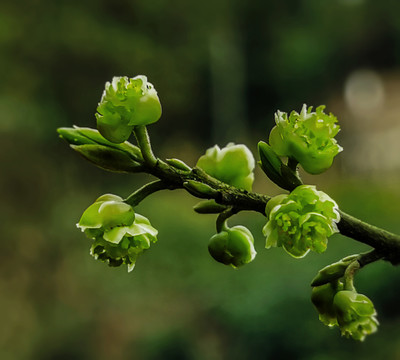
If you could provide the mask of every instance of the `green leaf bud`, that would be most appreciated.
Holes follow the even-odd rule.
[[[147,82],[147,77],[141,75],[133,78],[123,77],[114,77],[111,83],[107,82],[100,102],[97,108],[96,119],[97,117],[97,126],[100,133],[108,140],[115,143],[121,143],[128,139],[135,125],[148,125],[157,121],[161,116],[161,105],[156,91],[151,83]]]
[[[345,258],[339,261],[329,265],[320,270],[312,281],[311,286],[319,286],[333,281],[339,279],[344,276],[345,271],[350,264],[357,259],[359,255],[353,255]]]
[[[235,268],[242,266],[250,262],[255,258],[256,254],[254,246],[254,239],[250,231],[246,227],[238,225],[231,228],[226,227],[223,231],[212,236],[209,242],[208,249],[212,257],[217,261]]]
[[[62,128],[56,129],[60,135],[60,137],[67,141],[71,145],[83,145],[94,144],[101,145],[115,149],[119,150],[125,153],[135,161],[138,162],[142,162],[143,158],[140,149],[136,146],[128,142],[117,144],[111,142],[105,139],[97,130],[89,128],[83,128],[75,126],[72,128]]]
[[[343,289],[343,284],[339,282],[334,283],[329,283],[319,286],[313,287],[312,291],[311,300],[313,304],[317,310],[319,314],[319,318],[321,322],[330,327],[338,325],[336,316],[336,312],[333,303],[334,298],[337,292]]]
[[[203,200],[205,201],[201,201],[194,206],[194,211],[200,214],[216,214],[220,213],[225,210],[226,210],[226,206],[216,203],[215,200]]]
[[[327,245],[327,238],[338,231],[336,224],[340,218],[337,205],[329,196],[322,192],[316,190],[315,186],[307,185],[300,185],[288,195],[279,195],[268,202],[266,208],[266,214],[268,218],[268,223],[263,227],[263,232],[266,237],[266,248],[275,247],[282,247],[292,256],[298,258],[304,257],[311,250],[320,253],[325,252]]]
[[[90,253],[93,257],[106,263],[110,266],[119,266],[125,263],[128,267],[128,271],[133,270],[137,257],[150,247],[150,242],[156,242],[157,231],[144,216],[135,213],[132,207],[128,204],[124,203],[120,197],[111,194],[107,194],[100,197],[90,206],[86,209],[77,225],[93,242]]]
[[[205,155],[201,156],[197,162],[197,166],[213,177],[227,184],[249,191],[251,190],[254,179],[254,174],[255,160],[250,150],[244,145],[235,145],[230,142],[227,146],[221,149],[216,145],[206,151]]]
[[[260,141],[258,144],[258,150],[260,158],[260,162],[259,163],[261,168],[268,177],[269,179],[282,188],[287,189],[287,184],[284,177],[282,177],[281,171],[281,167],[283,164],[280,158],[268,144],[264,142]]]
[[[366,336],[376,332],[379,323],[376,317],[377,313],[371,300],[367,297],[354,291],[342,290],[335,295],[333,303],[336,314],[339,327],[343,336],[350,337],[356,340],[363,341]]]
[[[307,110],[307,106],[303,105],[302,111],[299,113],[292,111],[288,117],[287,113],[278,111],[275,115],[276,126],[272,130],[269,137],[269,142],[274,151],[280,156],[286,156],[295,159],[300,163],[304,170],[312,174],[318,174],[328,169],[332,164],[334,158],[343,148],[339,146],[334,138],[340,129],[336,117],[332,114],[325,114],[324,111],[325,106],[319,106],[314,113],[311,106]]]
[[[186,190],[193,195],[200,198],[204,198],[209,199],[214,197],[218,195],[220,193],[219,192],[208,185],[194,180],[189,180],[185,182],[184,181],[183,185]]]
[[[81,155],[87,160],[91,162],[95,165],[102,169],[114,172],[122,172],[133,173],[142,171],[142,165],[131,158],[126,152],[110,147],[94,144],[89,144],[85,145],[70,145],[72,149],[79,153]]]
[[[166,159],[166,162],[170,165],[179,170],[188,172],[192,171],[191,167],[189,166],[181,160],[179,159],[171,158],[173,159]]]

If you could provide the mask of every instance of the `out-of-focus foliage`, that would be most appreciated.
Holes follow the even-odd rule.
[[[251,2],[219,0],[198,2],[157,0],[151,2],[126,0],[42,1],[9,2],[2,7],[0,18],[1,29],[0,46],[2,53],[1,64],[3,70],[1,108],[10,112],[1,126],[14,128],[25,124],[34,128],[39,120],[44,128],[35,130],[52,132],[54,126],[75,124],[92,125],[94,113],[106,81],[117,75],[145,74],[154,82],[164,106],[164,117],[169,121],[158,125],[165,130],[177,125],[185,132],[196,126],[198,136],[209,137],[213,108],[224,107],[228,123],[233,127],[232,121],[244,121],[253,132],[265,131],[266,124],[272,126],[272,114],[277,108],[284,111],[299,108],[306,98],[309,103],[321,103],[335,86],[341,85],[347,72],[359,67],[394,68],[399,60],[400,23],[396,15],[400,10],[400,4],[393,0],[378,3],[370,0],[335,0],[327,3],[318,1]],[[237,105],[230,100],[242,103],[244,119],[239,119],[231,112]],[[237,140],[219,135],[219,139],[233,141]],[[41,120],[52,117],[54,122]],[[217,80],[214,69],[219,68]]]
[[[75,124],[94,127],[96,108],[106,81],[114,76],[146,74],[156,87],[163,107],[163,116],[157,124],[149,127],[158,154],[180,157],[192,165],[208,146],[239,140],[247,132],[251,135],[246,142],[250,147],[266,136],[273,124],[273,113],[278,109],[286,111],[299,108],[303,102],[314,104],[325,103],[328,96],[341,87],[349,71],[359,67],[396,70],[400,61],[400,2],[394,0],[270,1],[112,1],[37,0],[33,1],[9,1],[0,7],[0,64],[2,71],[0,87],[0,215],[1,219],[0,288],[0,358],[5,360],[26,359],[288,359],[337,359],[351,355],[362,359],[395,358],[399,352],[398,270],[386,264],[373,264],[356,277],[357,290],[373,299],[381,324],[380,331],[361,346],[342,338],[322,325],[309,299],[311,291],[309,282],[321,267],[365,248],[335,234],[326,253],[297,261],[274,249],[265,250],[261,229],[266,220],[260,215],[241,215],[239,220],[253,232],[258,255],[256,260],[237,271],[214,262],[207,252],[207,241],[215,231],[213,216],[192,214],[189,210],[196,202],[180,192],[147,199],[138,209],[159,231],[159,241],[141,258],[140,269],[130,274],[123,269],[111,269],[95,261],[87,254],[90,243],[75,227],[83,210],[101,194],[111,192],[125,197],[146,178],[105,173],[80,159],[57,139],[56,128]],[[398,219],[400,196],[397,179],[393,186],[385,175],[378,183],[350,180],[346,174],[337,179],[333,169],[319,184],[346,212],[399,233]],[[259,171],[253,189],[271,194],[276,190]]]

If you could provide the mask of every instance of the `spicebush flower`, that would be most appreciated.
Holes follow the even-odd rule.
[[[236,145],[230,142],[226,147],[220,149],[218,145],[208,149],[205,154],[200,157],[196,165],[210,175],[223,182],[236,187],[249,191],[251,190],[254,179],[254,174],[255,160],[250,150],[245,145],[241,144]]]
[[[220,232],[211,237],[209,242],[208,249],[212,257],[217,261],[226,265],[230,265],[235,268],[242,266],[250,262],[255,258],[256,254],[254,247],[254,239],[250,231],[244,226],[239,225],[231,228],[227,227]]]
[[[332,327],[338,325],[336,313],[333,303],[334,298],[337,292],[343,289],[343,284],[338,281],[335,282],[313,287],[312,290],[311,300],[313,304],[317,310],[319,314],[319,320],[327,326]]]
[[[317,107],[315,112],[312,112],[312,107],[308,107],[304,104],[300,114],[293,110],[288,117],[287,113],[278,111],[275,115],[276,126],[272,130],[269,138],[269,142],[274,151],[280,156],[286,156],[297,160],[306,172],[313,174],[318,174],[328,169],[332,164],[334,158],[342,149],[334,138],[340,129],[336,117],[332,114],[324,114],[325,105]]]
[[[315,186],[307,185],[300,185],[288,195],[279,195],[273,198],[267,203],[266,210],[268,221],[264,227],[263,232],[266,237],[266,248],[275,247],[283,247],[288,253],[294,257],[299,258],[303,257],[311,250],[321,253],[325,251],[327,247],[327,238],[338,231],[336,224],[340,218],[338,211],[338,207],[334,200],[321,191],[317,191]]]
[[[371,300],[363,294],[359,294],[354,291],[344,290],[338,292],[335,296],[333,302],[337,317],[338,324],[340,328],[342,335],[348,338],[352,337],[353,339],[363,341],[367,335],[371,334],[377,331],[377,326],[380,324],[376,318],[377,313]]]
[[[86,209],[77,225],[90,239],[94,240],[90,252],[93,257],[106,263],[110,266],[119,266],[126,263],[129,272],[133,270],[137,257],[150,247],[151,242],[156,242],[157,230],[150,223],[148,219],[141,215],[134,212],[132,207],[124,202],[119,196],[108,194],[100,197],[90,206]]]
[[[107,81],[100,103],[98,104],[96,116],[98,130],[106,139],[114,143],[121,143],[128,139],[135,125],[147,125],[158,121],[161,115],[161,105],[157,93],[152,84],[148,82],[146,76],[139,75],[133,78],[123,77],[114,77],[111,83]]]

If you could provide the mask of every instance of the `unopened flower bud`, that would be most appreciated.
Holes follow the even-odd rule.
[[[379,323],[376,317],[377,313],[371,300],[367,297],[354,291],[343,290],[338,292],[335,296],[333,302],[338,322],[342,335],[357,340],[363,341],[367,335],[376,332]]]
[[[254,239],[250,231],[246,227],[238,225],[231,228],[227,228],[219,233],[211,237],[208,247],[211,256],[217,261],[226,265],[230,265],[235,268],[242,266],[250,262],[255,258],[256,252],[254,248]]]
[[[251,191],[252,186],[254,179],[254,174],[255,160],[250,150],[244,145],[235,145],[232,143],[221,149],[216,145],[206,151],[205,155],[201,156],[197,162],[197,166],[213,177],[227,184],[246,190]]]

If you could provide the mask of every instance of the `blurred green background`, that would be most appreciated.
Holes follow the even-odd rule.
[[[345,149],[327,174],[305,178],[335,198],[343,210],[394,232],[400,233],[400,141],[400,3],[396,0],[293,0],[275,1],[102,0],[4,1],[0,7],[0,151],[0,217],[1,250],[0,255],[0,359],[39,359],[292,359],[325,360],[348,358],[377,359],[400,359],[399,269],[384,263],[371,264],[356,277],[357,289],[373,299],[379,314],[380,331],[360,344],[341,338],[337,329],[330,330],[320,323],[310,301],[310,281],[320,268],[340,258],[369,248],[337,235],[330,240],[328,251],[321,255],[310,254],[303,260],[292,259],[280,249],[265,250],[261,230],[266,220],[259,214],[241,213],[230,222],[249,226],[255,236],[258,255],[254,262],[236,271],[213,261],[207,251],[207,241],[214,232],[214,216],[196,216],[190,209],[197,201],[180,191],[162,193],[146,199],[138,208],[159,231],[159,242],[140,258],[134,271],[128,275],[125,269],[112,269],[88,256],[90,242],[74,227],[84,209],[103,193],[114,193],[125,196],[150,179],[146,176],[118,175],[101,171],[77,156],[56,135],[57,126],[95,126],[94,113],[105,83],[114,76],[145,74],[157,89],[163,105],[163,118],[149,129],[157,155],[164,157],[179,157],[193,166],[208,146],[244,141],[254,152],[258,140],[266,140],[276,110],[300,110],[303,101],[310,105],[324,104],[339,117],[342,130],[338,139]],[[255,191],[273,195],[280,191],[257,169]]]

